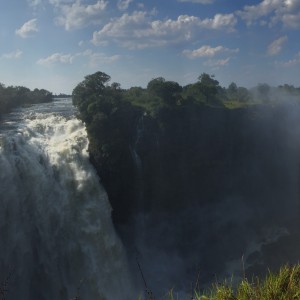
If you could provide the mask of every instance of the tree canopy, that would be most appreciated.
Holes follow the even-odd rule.
[[[10,86],[6,87],[4,84],[0,83],[0,113],[5,113],[9,111],[15,107],[26,104],[31,104],[44,102],[48,102],[52,100],[52,93],[44,89],[34,89],[32,92],[29,88],[22,86]]]

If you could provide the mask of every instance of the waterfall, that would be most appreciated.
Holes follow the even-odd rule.
[[[40,106],[21,113],[20,121],[7,121],[0,129],[0,271],[0,285],[10,273],[8,297],[14,300],[68,300],[77,296],[84,300],[135,299],[127,264],[126,256],[121,243],[115,232],[111,219],[111,208],[105,191],[100,184],[93,167],[89,164],[87,135],[83,124],[71,114],[66,115],[66,111],[72,109],[70,103],[64,114],[50,112],[46,109],[41,112]]]
[[[133,144],[133,148],[131,145],[130,149],[132,153],[132,155],[139,178],[140,177],[142,173],[142,161],[136,150],[137,147],[139,142],[143,135],[144,131],[144,115],[142,115],[139,119],[137,123],[136,130],[136,135],[135,140]]]
[[[138,204],[142,203],[143,197],[143,184],[144,186],[143,179],[143,170],[142,161],[137,151],[138,144],[143,135],[144,131],[144,116],[142,115],[139,119],[136,126],[136,132],[135,139],[132,146],[131,144],[129,147],[130,151],[133,161],[136,172],[136,184],[135,182],[136,190],[136,197],[138,200]]]

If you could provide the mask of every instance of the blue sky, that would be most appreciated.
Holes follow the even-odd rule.
[[[251,87],[259,83],[275,85],[286,83],[300,87],[300,0],[151,0],[8,0],[1,0],[0,19],[0,81],[6,85],[22,85],[31,88],[45,88],[54,93],[71,93],[76,84],[83,80],[84,76],[99,71],[105,72],[125,88],[132,86],[144,86],[153,78],[160,76],[185,84],[195,82],[200,74],[204,72],[215,75],[223,87],[234,81],[240,86]]]

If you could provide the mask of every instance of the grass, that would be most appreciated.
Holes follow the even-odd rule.
[[[300,264],[293,266],[283,266],[278,273],[269,272],[265,279],[254,278],[251,280],[243,279],[235,288],[232,283],[225,282],[221,284],[214,284],[210,291],[204,292],[194,291],[194,294],[191,298],[191,300],[293,300],[300,299]],[[180,298],[171,290],[168,294],[166,300],[180,300]]]
[[[257,103],[251,102],[243,102],[235,100],[225,100],[227,101],[223,101],[223,104],[226,108],[231,109],[235,109],[247,107],[255,105]]]

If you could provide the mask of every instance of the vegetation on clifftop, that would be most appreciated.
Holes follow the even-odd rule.
[[[96,72],[96,73],[86,76],[84,80],[75,87],[72,94],[74,104],[79,107],[80,115],[89,125],[96,114],[102,113],[108,116],[121,106],[130,104],[135,107],[139,107],[154,116],[157,112],[166,107],[183,107],[189,105],[195,105],[213,107],[222,107],[233,108],[256,104],[276,103],[276,100],[282,99],[283,95],[300,99],[300,86],[299,88],[286,84],[276,87],[272,87],[267,84],[259,84],[250,90],[244,87],[239,87],[233,82],[226,88],[220,86],[218,81],[213,76],[203,72],[195,83],[184,86],[180,86],[177,82],[169,81],[162,77],[155,78],[150,81],[146,88],[138,87],[132,87],[128,89],[122,89],[119,83],[114,82],[109,85],[110,76],[102,72]]]

